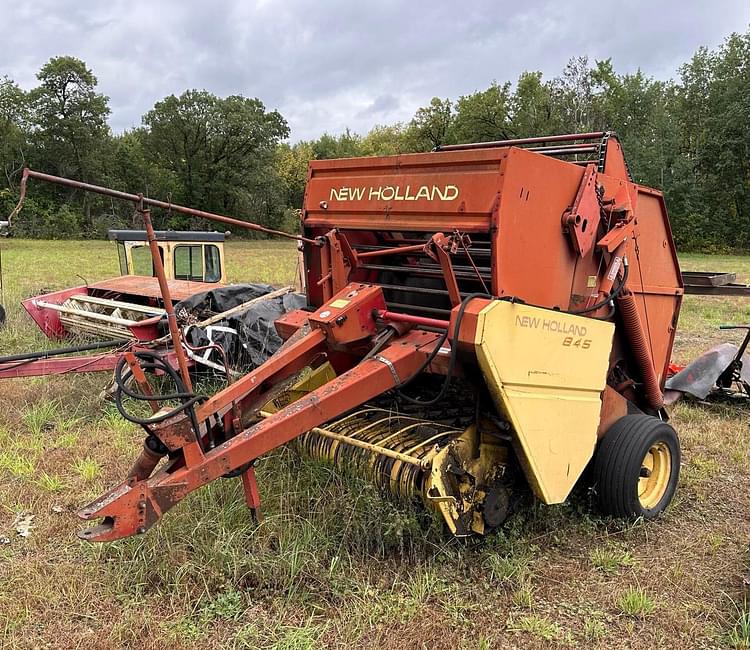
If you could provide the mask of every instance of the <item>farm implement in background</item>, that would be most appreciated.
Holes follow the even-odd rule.
[[[126,351],[154,351],[173,367],[177,364],[170,331],[166,331],[167,302],[176,301],[192,308],[182,316],[195,333],[203,327],[218,328],[222,319],[231,318],[244,311],[264,308],[261,304],[275,301],[277,309],[269,311],[266,303],[263,318],[282,315],[285,310],[282,297],[292,292],[291,286],[278,291],[267,285],[243,285],[227,288],[224,249],[225,233],[208,232],[156,231],[150,226],[145,230],[111,230],[108,237],[116,244],[121,276],[25,299],[21,304],[48,339],[67,341],[69,345],[56,349],[0,357],[0,379],[41,375],[114,370]],[[134,203],[145,213],[148,205],[196,217],[209,218],[224,224],[287,237],[288,235],[251,223],[115,190],[25,169],[22,177],[19,203],[3,226],[9,230],[23,207],[29,179],[41,180]],[[187,345],[188,365],[198,364],[226,372],[206,348],[193,349]],[[197,296],[206,296],[205,305],[195,300]],[[157,264],[162,268],[163,278],[157,277]]]
[[[668,404],[673,404],[685,395],[698,400],[716,399],[745,400],[750,397],[750,356],[746,353],[750,338],[750,324],[726,324],[720,326],[720,330],[744,330],[745,334],[739,345],[731,343],[722,343],[708,350],[685,366],[670,365],[670,374],[665,385],[665,399]]]
[[[22,305],[43,333],[50,339],[62,339],[80,336],[93,336],[106,339],[148,341],[158,338],[158,325],[165,314],[157,280],[155,276],[145,231],[131,231],[111,230],[109,236],[117,246],[122,276],[25,299]],[[200,232],[156,231],[155,236],[171,295],[177,302],[220,287],[225,279],[224,233]]]
[[[726,272],[705,272],[683,271],[682,276],[686,294],[713,296],[737,296],[750,298],[750,285],[736,282],[736,273]]]
[[[699,400],[728,400],[739,403],[750,397],[750,357],[746,353],[750,337],[750,324],[724,324],[719,327],[723,331],[742,330],[746,332],[740,344],[726,342],[709,349],[685,366],[674,364],[670,365],[669,376],[665,385],[665,399],[670,405],[685,396]],[[714,297],[732,296],[750,298],[750,285],[737,283],[735,273],[715,272],[682,272],[686,294]]]
[[[146,436],[142,452],[123,481],[80,511],[81,518],[99,523],[79,534],[88,541],[108,541],[144,533],[188,494],[221,477],[241,477],[248,506],[258,515],[261,501],[253,467],[265,453],[291,442],[303,453],[372,479],[384,493],[398,500],[419,501],[441,514],[449,530],[458,537],[486,533],[503,524],[518,493],[529,490],[546,505],[564,502],[591,462],[594,492],[601,510],[614,516],[656,518],[674,495],[680,466],[680,444],[664,407],[663,388],[684,291],[662,194],[631,181],[619,141],[613,133],[597,132],[445,147],[432,153],[310,162],[304,204],[302,242],[307,304],[276,319],[275,329],[286,342],[269,359],[211,396],[194,392],[158,252],[153,245],[148,206],[135,203],[144,218],[178,362],[170,394],[155,396],[148,373],[163,366],[154,354],[137,354],[118,365],[116,400],[124,416],[143,427]],[[150,404],[152,417],[135,416],[138,400]]]

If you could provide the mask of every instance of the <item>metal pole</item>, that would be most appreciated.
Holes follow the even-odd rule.
[[[495,141],[450,145],[443,145],[435,148],[436,151],[456,151],[500,147],[505,147],[558,142],[581,140],[594,140],[602,138],[606,133],[602,131],[585,133],[543,136]]]
[[[9,220],[17,215],[21,208],[25,199],[27,179],[32,178],[85,191],[99,194],[145,206],[156,207],[230,225],[268,234],[296,240],[315,245],[322,245],[316,240],[272,229],[254,223],[241,220],[145,197],[62,177],[51,175],[25,168],[22,176],[19,203],[13,211]]]
[[[4,325],[6,318],[6,314],[4,305],[5,301],[4,290],[4,282],[2,262],[2,247],[0,247],[0,328]]]
[[[187,363],[187,358],[181,342],[179,330],[161,256],[159,250],[156,237],[152,223],[149,209],[145,209],[141,203],[138,209],[142,215],[144,222],[152,258],[154,269],[158,282],[167,315],[168,324],[182,380],[187,391],[192,393],[193,391]],[[196,432],[197,437],[200,432]]]

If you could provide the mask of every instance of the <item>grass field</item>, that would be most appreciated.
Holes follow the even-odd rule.
[[[384,648],[750,648],[750,615],[745,605],[750,576],[750,449],[747,413],[721,406],[677,405],[672,417],[683,444],[683,468],[677,497],[663,519],[647,524],[602,520],[590,511],[585,491],[559,507],[529,506],[511,517],[501,533],[469,543],[448,539],[432,516],[385,502],[370,486],[280,449],[259,463],[258,474],[266,518],[261,526],[252,524],[236,480],[217,482],[187,498],[145,536],[102,546],[77,542],[75,510],[123,478],[141,444],[142,434],[96,397],[108,377],[93,375],[0,382],[0,539],[0,596],[0,648],[262,648],[373,647]],[[116,253],[107,242],[37,242],[1,241],[9,321],[0,334],[0,354],[47,346],[17,302],[38,292],[116,275]],[[715,331],[720,322],[750,321],[750,310],[740,299],[686,297],[674,358],[682,362],[726,336]],[[285,243],[230,243],[229,279],[288,283],[295,275],[295,248]],[[733,270],[750,282],[750,257],[684,256],[683,267],[698,270]],[[19,515],[34,515],[28,538],[15,533]]]

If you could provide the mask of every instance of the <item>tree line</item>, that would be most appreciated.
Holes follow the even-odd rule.
[[[51,173],[131,191],[290,230],[297,227],[297,209],[301,206],[308,162],[317,159],[427,151],[439,145],[562,133],[615,130],[621,138],[634,180],[663,190],[680,250],[725,251],[750,249],[750,32],[731,35],[716,50],[701,48],[679,69],[676,79],[661,81],[638,72],[619,74],[610,60],[590,62],[585,56],[571,60],[559,76],[548,80],[539,72],[523,72],[515,83],[494,81],[488,88],[453,99],[435,97],[407,122],[374,126],[365,136],[346,131],[290,145],[288,124],[278,111],[267,109],[259,99],[237,95],[221,98],[205,91],[191,90],[159,100],[142,118],[142,126],[114,135],[107,125],[109,99],[98,91],[96,77],[83,61],[70,57],[54,57],[39,70],[37,87],[25,92],[8,77],[0,79],[0,214],[9,212],[15,201],[20,170],[26,165]],[[103,236],[108,228],[140,226],[132,208],[68,189],[36,186],[16,227],[19,235],[50,238]],[[185,228],[206,226],[184,216],[163,212],[154,216],[159,227]]]

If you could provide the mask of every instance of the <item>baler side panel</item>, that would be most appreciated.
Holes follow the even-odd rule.
[[[662,389],[666,379],[683,291],[680,270],[661,193],[639,187],[636,214],[638,238],[628,244],[627,253],[631,268],[628,283],[635,296],[639,314],[644,325],[659,384]]]
[[[616,138],[610,138],[607,143],[603,172],[609,176],[624,180],[629,180],[629,174],[622,146]]]
[[[576,254],[567,237],[563,235],[561,220],[564,212],[573,203],[585,169],[551,158],[515,148],[509,151],[502,182],[499,215],[499,229],[495,236],[495,263],[498,282],[495,293],[500,296],[517,296],[530,303],[547,307],[568,308],[573,278],[577,264],[589,269],[595,275],[596,269],[592,261],[593,253],[582,259]]]
[[[330,161],[310,161],[310,181],[306,193],[303,218],[306,227],[376,230],[398,230],[431,232],[444,231],[449,232],[455,228],[468,232],[486,232],[497,186],[497,171],[505,150],[484,152],[482,156],[469,155],[465,152],[422,154]]]

